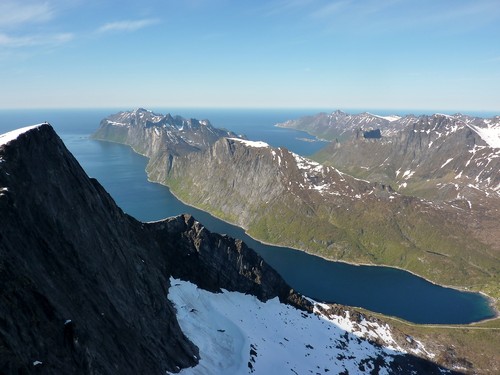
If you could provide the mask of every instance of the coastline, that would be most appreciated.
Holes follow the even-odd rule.
[[[147,179],[150,183],[158,184],[169,189],[170,193],[177,199],[184,204],[188,206],[204,212],[230,225],[240,228],[252,239],[262,244],[267,245],[290,249],[306,253],[309,255],[323,259],[327,261],[348,264],[354,266],[375,266],[396,269],[407,272],[428,282],[434,285],[445,288],[453,289],[461,292],[481,294],[488,302],[491,311],[493,312],[494,316],[474,322],[456,325],[456,327],[465,327],[474,328],[473,325],[496,320],[500,318],[500,310],[497,306],[498,303],[496,299],[481,291],[472,291],[463,287],[440,284],[431,280],[412,271],[400,267],[381,264],[363,263],[332,259],[324,256],[312,253],[304,249],[266,242],[254,237],[248,233],[249,229],[219,217],[208,211],[202,209],[184,201],[177,196],[170,188],[168,185],[160,182],[151,180],[146,169]],[[115,141],[96,138],[93,138],[90,134],[89,138],[94,140],[118,144],[129,147],[137,154],[150,159],[147,155],[141,153],[136,150],[130,145]],[[392,319],[397,319],[398,321],[405,322],[399,318],[377,313]],[[408,324],[427,326],[426,324],[421,324],[408,322]],[[356,306],[352,306],[351,307],[356,308]],[[439,324],[435,326],[440,326]]]
[[[278,128],[285,129],[286,129],[304,132],[304,133],[314,137],[314,139],[300,138],[296,138],[303,141],[312,142],[324,142],[329,143],[333,142],[333,140],[323,139],[325,138],[320,138],[310,132],[306,130],[296,128],[292,127],[282,126],[280,124],[276,124],[273,126]]]
[[[169,189],[170,193],[177,199],[184,204],[206,213],[228,224],[244,230],[245,234],[254,240],[262,244],[277,247],[289,249],[306,253],[311,256],[314,256],[330,262],[334,262],[348,264],[354,266],[382,267],[396,269],[407,272],[432,284],[440,287],[452,289],[465,293],[480,294],[487,300],[490,307],[494,314],[494,316],[471,323],[453,325],[456,327],[466,327],[473,328],[472,325],[483,323],[496,320],[500,318],[500,309],[498,308],[496,299],[481,291],[475,291],[469,290],[464,287],[440,284],[414,272],[400,267],[388,265],[367,263],[351,262],[343,260],[337,260],[309,252],[309,251],[291,246],[287,246],[273,243],[266,242],[254,237],[248,233],[248,229],[244,227],[217,216],[210,212],[204,210],[189,203],[184,201],[170,189],[168,185],[150,179],[148,174],[148,182],[155,183],[161,185]],[[427,324],[413,323],[394,316],[386,315],[381,313],[377,313],[389,318],[398,320],[400,322],[417,326],[433,326],[440,327],[440,324]],[[354,308],[367,309],[357,306],[349,306]]]

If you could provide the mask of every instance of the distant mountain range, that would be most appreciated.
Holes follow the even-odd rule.
[[[126,111],[111,115],[102,121],[99,128],[93,137],[97,139],[103,139],[119,143],[125,143],[131,146],[136,152],[150,157],[154,154],[168,153],[172,155],[181,155],[191,152],[204,150],[222,136],[235,137],[237,135],[229,131],[215,128],[206,120],[186,119],[180,116],[161,115],[142,108],[131,111]]]
[[[254,237],[267,242],[299,248],[332,259],[360,263],[382,264],[404,268],[442,284],[462,286],[486,292],[494,296],[499,295],[499,261],[495,245],[499,242],[496,208],[491,213],[485,206],[480,212],[486,216],[470,215],[469,203],[464,199],[456,199],[450,202],[406,195],[398,192],[399,186],[380,179],[366,180],[366,176],[353,177],[335,166],[323,165],[292,153],[284,148],[273,148],[264,143],[244,140],[229,132],[214,130],[208,122],[190,121],[201,126],[192,130],[168,123],[164,119],[172,116],[160,116],[144,110],[116,114],[104,119],[94,137],[98,139],[117,141],[127,144],[150,158],[147,168],[149,179],[168,185],[179,198],[219,217],[243,227]],[[388,119],[366,114],[357,117],[335,112],[332,118],[344,118],[352,129],[344,132],[345,142],[358,142],[363,145],[384,141],[389,134],[400,134],[389,128],[397,121],[414,125],[416,132],[409,132],[412,138],[397,148],[403,155],[415,148],[412,143],[415,137],[423,137],[431,126],[425,118],[447,127],[449,117],[439,115],[419,118],[408,116],[404,120],[393,117]],[[401,170],[398,176],[405,182],[415,175],[400,166]],[[421,153],[413,152],[424,160],[429,148],[427,144],[421,146]],[[210,139],[203,143],[198,137],[201,132],[210,135]],[[376,125],[379,120],[388,126],[378,133]],[[443,165],[451,156],[444,155],[436,164]],[[349,155],[366,155],[353,149]],[[491,177],[488,186],[493,186],[496,177]],[[424,127],[421,133],[418,124],[420,120]],[[343,142],[337,142],[334,147],[343,147]],[[172,137],[174,133],[181,137],[182,141]],[[198,146],[189,148],[183,145],[194,145],[196,140]],[[178,119],[180,125],[188,120]],[[365,127],[359,128],[359,123],[366,123]],[[433,146],[440,143],[433,138]],[[491,187],[490,195],[497,192]]]
[[[322,113],[312,116],[277,124],[277,126],[302,130],[316,136],[331,139],[332,143],[317,155],[317,159],[358,177],[389,184],[399,191],[433,199],[440,198],[445,200],[460,199],[465,200],[469,196],[478,195],[472,191],[480,191],[487,196],[500,197],[500,116],[489,119],[485,119],[458,114],[453,116],[438,114],[418,117],[411,115],[403,117],[393,116],[381,117],[366,113],[351,115],[337,111],[329,115]]]
[[[500,116],[487,119],[460,114],[452,115],[439,114],[418,116],[410,115],[402,117],[396,116],[381,117],[367,113],[353,115],[338,111],[329,114],[323,113],[278,124],[276,126],[303,130],[313,135],[335,140],[314,156],[315,160],[357,177],[389,185],[401,194],[416,196],[438,203],[447,202],[462,211],[461,215],[471,222],[481,238],[500,251],[500,228],[497,224],[500,218]],[[366,137],[375,130],[380,130],[380,137]]]

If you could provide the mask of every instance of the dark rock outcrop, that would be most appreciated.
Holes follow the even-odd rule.
[[[190,215],[182,215],[158,222],[147,224],[147,230],[163,245],[168,247],[169,259],[168,269],[173,277],[190,281],[202,288],[210,291],[217,292],[223,289],[254,295],[262,301],[268,300],[277,296],[282,303],[290,304],[302,310],[312,311],[312,305],[306,299],[294,292],[275,270],[268,265],[260,256],[243,242],[224,235],[212,233]]]
[[[0,225],[2,229],[0,243],[0,300],[0,373],[32,372],[36,361],[43,362],[35,367],[44,373],[161,373],[196,364],[197,349],[182,333],[177,323],[174,309],[166,297],[169,285],[169,274],[150,259],[151,253],[160,257],[151,242],[143,241],[139,223],[121,211],[96,180],[90,180],[49,125],[43,125],[24,134],[1,148],[0,185],[8,189],[0,199]]]
[[[378,139],[382,138],[381,132],[380,129],[373,129],[375,130],[371,130],[363,132],[363,137],[366,139]]]
[[[191,217],[183,216],[149,224],[141,223],[122,212],[97,181],[89,178],[49,125],[42,125],[20,135],[17,139],[0,146],[0,309],[0,373],[29,373],[36,371],[49,374],[124,374],[177,372],[182,368],[195,365],[199,356],[197,348],[182,333],[177,322],[174,308],[167,298],[170,276],[175,275],[211,290],[222,288],[254,294],[263,300],[277,296],[283,301],[294,301],[308,309],[308,303],[292,292],[282,279],[255,254],[238,241],[210,233]]]

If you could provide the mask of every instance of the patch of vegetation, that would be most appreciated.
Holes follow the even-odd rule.
[[[465,373],[486,374],[496,374],[499,368],[500,358],[498,351],[500,344],[500,319],[485,322],[466,326],[439,326],[417,325],[380,316],[381,319],[389,322],[389,324],[405,334],[416,338],[420,341],[436,355],[435,360],[444,366],[450,367],[451,362],[467,364],[472,365]],[[372,316],[377,314],[370,313]]]
[[[482,291],[495,298],[500,296],[498,261],[489,254],[486,246],[463,233],[461,228],[456,228],[442,217],[429,215],[423,217],[420,212],[421,208],[403,203],[389,211],[385,202],[375,203],[368,207],[364,201],[350,207],[349,211],[341,209],[329,210],[325,206],[313,207],[290,198],[285,198],[270,205],[254,205],[250,202],[246,202],[245,208],[247,216],[256,218],[244,225],[251,236],[261,241],[300,249],[332,260],[392,266],[408,270],[439,284],[466,288],[473,291]],[[172,192],[182,200],[229,222],[242,225],[241,218],[229,213],[211,200],[203,196],[189,178],[166,180]],[[232,197],[233,201],[224,202],[230,206],[244,197]],[[400,215],[393,215],[394,210],[401,211]]]

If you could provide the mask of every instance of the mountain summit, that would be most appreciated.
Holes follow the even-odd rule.
[[[231,374],[280,372],[284,369],[297,373],[308,373],[312,371],[369,373],[383,371],[388,373],[417,372],[432,374],[453,373],[431,361],[439,351],[429,350],[419,341],[377,319],[334,305],[317,304],[295,293],[262,258],[240,241],[210,232],[188,214],[151,223],[142,223],[123,213],[97,181],[88,177],[49,125],[43,124],[0,135],[0,301],[0,374],[34,373],[47,374],[167,374],[181,372],[185,374]],[[446,363],[451,367],[463,362]]]

